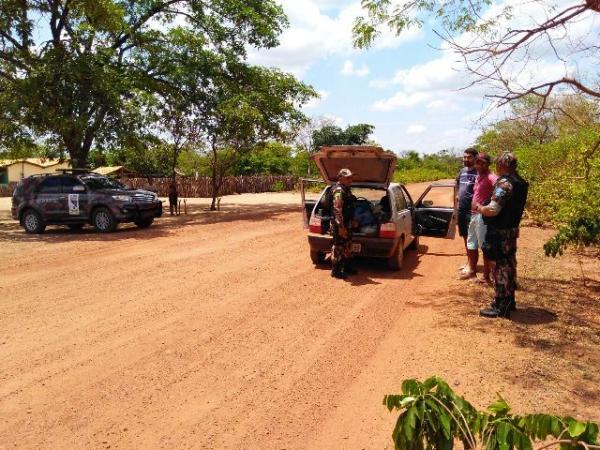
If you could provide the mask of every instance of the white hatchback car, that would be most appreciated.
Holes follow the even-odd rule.
[[[313,158],[324,180],[302,180],[301,189],[305,227],[309,227],[308,239],[311,260],[316,264],[324,263],[326,254],[331,251],[332,238],[329,232],[332,213],[329,191],[335,183],[339,169],[348,168],[354,173],[352,191],[355,198],[355,220],[358,225],[353,231],[352,251],[358,256],[385,258],[391,269],[398,270],[402,268],[405,249],[418,249],[418,236],[429,236],[454,239],[456,217],[455,184],[451,182],[431,183],[415,203],[404,185],[391,182],[396,166],[396,155],[374,146],[330,146],[321,148]],[[317,200],[308,200],[305,186],[309,182],[327,183]]]

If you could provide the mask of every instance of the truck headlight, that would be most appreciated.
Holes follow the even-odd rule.
[[[113,195],[112,198],[118,201],[127,202],[131,202],[131,196],[125,195]]]

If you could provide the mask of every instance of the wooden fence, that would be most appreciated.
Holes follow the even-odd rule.
[[[12,182],[5,185],[0,185],[0,197],[11,197],[15,188],[17,184],[18,183]]]
[[[293,190],[298,182],[298,177],[292,176],[239,176],[237,177],[225,177],[218,195],[221,196],[226,195],[246,193],[255,193]],[[212,193],[211,184],[211,179],[208,177],[178,177],[176,181],[177,183],[177,190],[179,197],[185,197],[189,198],[196,197],[211,197]],[[167,196],[171,179],[169,178],[157,178],[153,179],[141,178],[127,179],[127,184],[134,188],[142,188],[151,190],[155,192],[160,196]]]
[[[218,195],[221,196],[226,195],[246,193],[255,193],[293,190],[297,186],[299,179],[295,176],[238,176],[236,177],[225,177]],[[177,188],[179,197],[211,197],[211,179],[208,177],[177,177]],[[168,196],[168,190],[171,178],[131,178],[126,180],[126,184],[134,188],[140,188],[152,190],[160,196],[164,197]],[[0,196],[11,196],[17,183],[11,183],[7,186],[0,186]]]

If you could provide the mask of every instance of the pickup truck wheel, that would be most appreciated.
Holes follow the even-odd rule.
[[[407,248],[411,250],[418,250],[419,244],[419,236],[415,236],[411,243]]]
[[[103,207],[99,207],[94,211],[93,215],[92,222],[95,228],[100,232],[109,232],[114,231],[117,227],[117,223],[112,214],[107,208]]]
[[[312,262],[316,265],[323,264],[325,261],[325,255],[319,251],[315,251],[311,250],[310,253],[310,257]]]
[[[388,267],[393,270],[397,271],[402,269],[403,265],[404,247],[404,239],[400,239],[397,249],[392,256],[388,260]]]
[[[135,221],[135,224],[140,228],[145,228],[150,227],[154,220],[153,216],[152,218],[143,219]]]
[[[27,234],[39,234],[44,232],[46,225],[43,220],[43,219],[39,213],[32,209],[29,209],[24,212],[22,216],[21,222]]]

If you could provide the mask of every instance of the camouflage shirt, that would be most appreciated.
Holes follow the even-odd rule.
[[[500,176],[494,185],[491,200],[491,206],[497,213],[505,206],[507,201],[512,197],[514,187],[508,177],[504,176]]]
[[[335,224],[340,228],[344,228],[348,227],[352,219],[351,191],[349,187],[346,187],[340,184],[336,184],[332,189],[333,206],[333,216]]]

